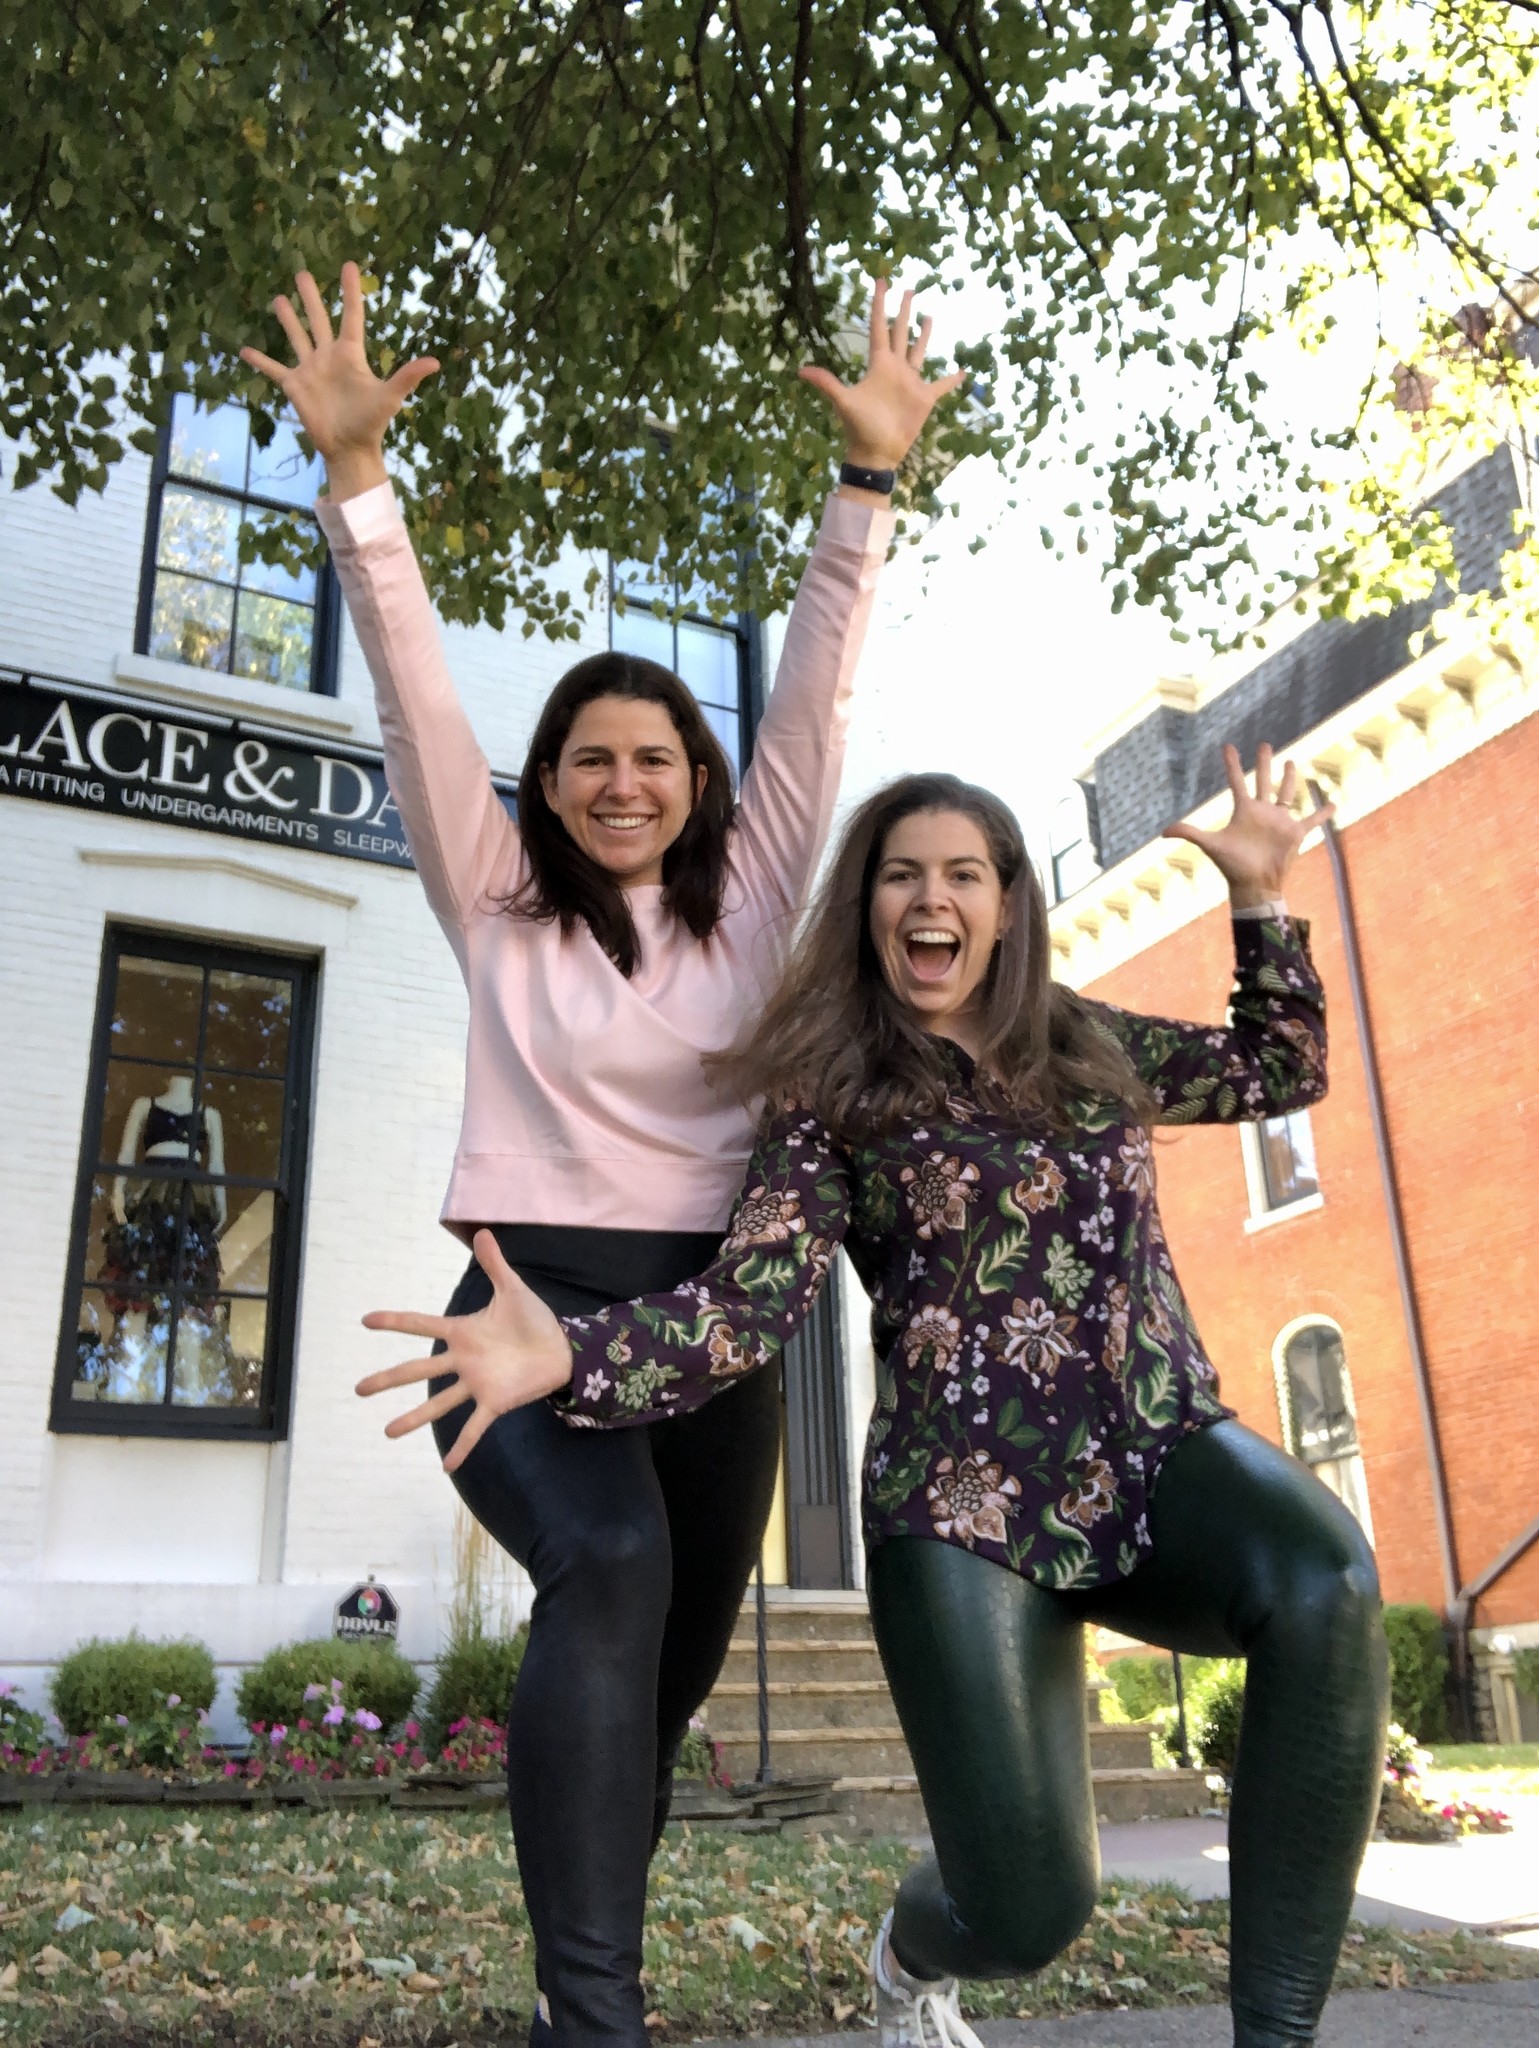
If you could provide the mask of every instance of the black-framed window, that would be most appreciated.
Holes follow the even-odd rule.
[[[257,446],[248,410],[235,404],[205,409],[184,393],[176,395],[152,473],[136,645],[141,654],[304,691],[334,692],[340,607],[333,570],[324,556],[312,507],[323,480],[322,464],[302,451],[296,422],[283,420],[266,448]],[[250,557],[249,537],[269,537],[276,528],[296,533],[309,560],[297,569]]]
[[[106,939],[52,1416],[54,1429],[100,1433],[272,1438],[286,1433],[308,1113],[315,969],[304,960],[114,927]]]
[[[1259,1209],[1266,1212],[1284,1208],[1321,1192],[1312,1130],[1308,1110],[1258,1121],[1252,1128],[1258,1174]]]
[[[656,661],[682,678],[698,701],[709,725],[725,750],[738,782],[751,753],[753,731],[762,706],[758,658],[758,620],[749,612],[724,621],[710,617],[703,592],[691,592],[642,565],[610,562],[611,648]],[[623,612],[614,601],[623,597]]]
[[[1278,1368],[1278,1388],[1285,1443],[1351,1510],[1372,1539],[1372,1523],[1364,1461],[1360,1447],[1354,1397],[1341,1332],[1330,1322],[1309,1318],[1292,1327],[1274,1358]]]
[[[1054,806],[1049,825],[1049,852],[1053,903],[1060,903],[1087,884],[1099,871],[1086,792],[1077,784]]]

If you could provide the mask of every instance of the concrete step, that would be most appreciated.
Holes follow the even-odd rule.
[[[882,1687],[807,1697],[800,1687],[791,1698],[771,1687],[770,1743],[772,1767],[805,1773],[870,1776],[879,1769],[865,1764],[876,1744],[900,1760],[880,1768],[910,1774],[913,1770],[898,1722]],[[756,1691],[723,1699],[720,1690],[711,1699],[708,1724],[712,1737],[723,1745],[729,1771],[735,1777],[756,1767],[758,1735]],[[1089,1730],[1092,1771],[1152,1768],[1150,1730],[1144,1725],[1104,1726],[1092,1723]]]
[[[767,1665],[772,1681],[815,1681],[880,1679],[883,1670],[874,1643],[854,1639],[822,1641],[816,1638],[776,1638],[767,1643]],[[752,1641],[746,1644],[734,1643],[729,1649],[721,1676],[727,1683],[757,1682],[757,1655]]]
[[[868,1722],[859,1724],[789,1728],[772,1726],[770,1740],[771,1768],[777,1776],[877,1776],[912,1775],[912,1765],[897,1722]],[[734,1780],[752,1776],[758,1762],[757,1726],[727,1731],[710,1722],[712,1737],[722,1745],[726,1770]]]
[[[842,1830],[855,1837],[897,1837],[912,1840],[924,1838],[929,1831],[916,1779],[911,1773],[873,1774],[851,1773],[835,1780],[828,1798],[842,1820]],[[1110,1823],[1198,1814],[1209,1799],[1202,1774],[1194,1771],[1130,1770],[1095,1771],[1092,1781],[1097,1818]]]
[[[864,1596],[858,1594],[787,1598],[784,1594],[770,1593],[766,1600],[766,1634],[773,1638],[871,1641],[871,1624]],[[751,1651],[755,1638],[755,1611],[751,1597],[741,1611],[734,1639],[734,1648],[746,1645]]]

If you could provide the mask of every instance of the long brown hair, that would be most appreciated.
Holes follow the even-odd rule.
[[[1066,1130],[1081,1122],[1090,1105],[1118,1105],[1139,1122],[1153,1117],[1153,1097],[1091,1004],[1052,979],[1047,905],[1014,815],[996,796],[948,774],[930,773],[904,777],[875,792],[852,814],[782,982],[754,1032],[723,1064],[743,1095],[808,1105],[842,1138],[861,1138],[943,1110],[950,1081],[941,1048],[893,994],[886,981],[869,927],[873,880],[890,833],[900,820],[919,812],[952,811],[973,820],[983,835],[1011,912],[983,982],[980,1086],[986,1094]]]
[[[613,651],[591,656],[568,670],[549,695],[532,735],[519,784],[519,823],[530,872],[502,908],[541,923],[559,919],[564,936],[581,920],[627,978],[639,964],[638,938],[624,889],[611,873],[582,850],[546,800],[539,770],[556,766],[580,709],[599,697],[614,696],[658,703],[666,710],[687,756],[691,787],[701,766],[706,770],[705,787],[663,859],[664,906],[700,941],[710,937],[720,917],[734,804],[730,763],[687,686],[666,667],[639,656]]]

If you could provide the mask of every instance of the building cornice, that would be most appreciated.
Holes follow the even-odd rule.
[[[1416,787],[1539,710],[1539,663],[1473,640],[1444,642],[1301,737],[1285,751],[1336,805],[1337,824],[1344,829]],[[1097,877],[1049,912],[1055,975],[1071,986],[1083,988],[1226,901],[1226,888],[1214,865],[1187,841],[1155,839]],[[1186,823],[1216,830],[1227,818],[1230,800],[1225,790],[1186,815]]]

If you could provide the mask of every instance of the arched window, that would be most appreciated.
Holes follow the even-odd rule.
[[[1354,1399],[1340,1330],[1330,1321],[1318,1317],[1302,1319],[1284,1329],[1274,1347],[1274,1366],[1285,1447],[1304,1462],[1349,1507],[1371,1539],[1372,1531],[1364,1465],[1358,1440]]]
[[[1049,851],[1053,903],[1061,902],[1085,885],[1099,872],[1086,793],[1082,786],[1075,784],[1054,808],[1049,825]]]

